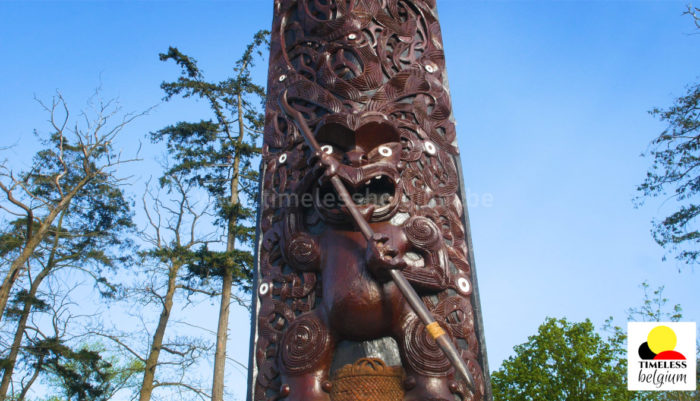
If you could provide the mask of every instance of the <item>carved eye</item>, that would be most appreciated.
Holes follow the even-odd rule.
[[[321,147],[321,151],[322,151],[327,154],[332,154],[334,149],[333,148],[331,145],[324,145],[322,146]]]
[[[378,148],[379,154],[385,157],[391,156],[393,152],[392,153],[392,149],[386,146],[381,146]]]

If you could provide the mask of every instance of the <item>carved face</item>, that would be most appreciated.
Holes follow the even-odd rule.
[[[338,124],[328,124],[321,127],[316,135],[322,151],[336,159],[340,164],[338,175],[362,213],[368,213],[370,207],[374,207],[370,221],[380,221],[391,218],[399,203],[401,145],[399,134],[390,123],[382,122],[372,122],[361,126],[355,131]],[[339,199],[330,182],[326,180],[322,182],[313,189],[316,208],[326,222],[339,224],[349,222],[349,212]]]

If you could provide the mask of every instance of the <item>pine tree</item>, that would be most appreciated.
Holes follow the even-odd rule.
[[[209,106],[214,118],[195,122],[180,122],[151,134],[154,141],[164,141],[174,163],[165,175],[177,175],[207,191],[215,201],[218,226],[226,232],[222,249],[212,249],[206,246],[199,248],[196,261],[186,265],[191,278],[206,281],[213,277],[221,280],[221,300],[217,332],[212,394],[212,401],[223,401],[224,377],[229,310],[233,287],[246,291],[250,290],[253,265],[254,218],[256,213],[258,194],[258,170],[255,162],[261,150],[257,142],[262,132],[264,117],[260,109],[264,101],[265,89],[252,81],[251,74],[256,55],[262,56],[261,49],[268,44],[268,31],[259,31],[234,66],[234,76],[219,82],[206,81],[195,60],[172,47],[159,58],[164,61],[172,60],[182,68],[181,75],[176,81],[161,84],[167,99],[179,96],[204,100]]]

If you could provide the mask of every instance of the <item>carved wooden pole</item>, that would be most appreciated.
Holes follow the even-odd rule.
[[[461,176],[437,14],[433,0],[275,0],[262,169],[262,202],[258,224],[257,270],[250,367],[249,400],[341,401],[348,400],[491,400],[479,305]]]

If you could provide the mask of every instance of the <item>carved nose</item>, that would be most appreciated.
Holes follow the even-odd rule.
[[[367,157],[364,151],[358,150],[353,150],[345,153],[344,159],[344,163],[353,167],[359,167],[364,165],[368,163]]]

